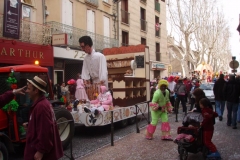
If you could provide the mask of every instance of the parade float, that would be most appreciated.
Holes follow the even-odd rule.
[[[196,69],[195,72],[195,73],[199,79],[200,79],[202,83],[211,82],[212,82],[213,74],[213,70],[212,66],[209,66],[211,65],[205,63],[204,61],[203,63],[199,64]]]
[[[138,46],[133,46],[114,48],[108,48],[103,50],[103,54],[105,55],[107,61],[108,75],[108,86],[112,93],[112,98],[113,104],[108,111],[103,111],[96,115],[92,113],[87,113],[84,111],[84,107],[90,108],[92,107],[90,103],[81,101],[76,107],[72,109],[71,113],[73,117],[75,124],[82,124],[86,126],[103,126],[109,124],[113,121],[114,122],[120,122],[123,126],[129,124],[133,123],[136,119],[136,115],[144,114],[148,112],[148,102],[150,99],[150,75],[149,71],[150,67],[149,58],[149,49],[144,45],[136,45]],[[98,87],[94,83],[91,88],[89,85],[86,89],[86,91],[90,100],[95,99],[98,92]]]

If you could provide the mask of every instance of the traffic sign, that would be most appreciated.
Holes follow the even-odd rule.
[[[235,60],[232,60],[229,64],[230,68],[235,69],[239,67],[239,62]]]
[[[233,71],[232,69],[232,73],[236,73],[238,71],[234,69]]]

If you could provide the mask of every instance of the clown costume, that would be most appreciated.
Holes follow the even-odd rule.
[[[168,120],[168,112],[171,112],[172,110],[172,106],[169,99],[169,92],[167,89],[168,85],[168,81],[161,79],[158,84],[159,89],[155,91],[152,101],[150,104],[151,116],[152,121],[151,122],[147,127],[146,139],[147,139],[151,140],[156,129],[157,124],[159,119],[160,118],[162,122],[161,127],[162,134],[161,139],[164,140],[172,140],[170,133],[170,126]]]

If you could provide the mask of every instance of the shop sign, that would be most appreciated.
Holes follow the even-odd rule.
[[[0,39],[1,43],[0,44],[0,63],[19,64],[34,64],[35,61],[38,60],[41,66],[53,66],[53,50],[51,46],[45,46],[33,44],[25,43],[17,41],[12,41]]]
[[[4,10],[3,27],[3,36],[6,37],[10,38],[19,39],[20,35],[20,24],[21,8],[21,4],[20,0],[4,0]]]
[[[62,45],[67,45],[67,34],[65,33],[61,34],[58,34],[52,35],[52,44],[53,46]]]
[[[152,63],[152,69],[157,69],[161,70],[165,69],[165,65],[160,63]]]

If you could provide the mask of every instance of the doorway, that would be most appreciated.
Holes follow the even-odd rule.
[[[54,84],[60,84],[61,86],[62,82],[64,82],[64,70],[54,70]]]

